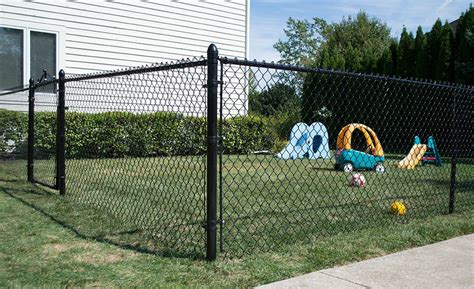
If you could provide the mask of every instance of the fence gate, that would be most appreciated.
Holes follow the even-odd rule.
[[[29,104],[28,125],[28,180],[55,189],[59,189],[58,167],[58,128],[60,124],[58,117],[60,110],[58,99],[58,83],[56,79],[46,80],[48,79],[41,79],[36,82],[30,79],[29,95],[28,100]]]

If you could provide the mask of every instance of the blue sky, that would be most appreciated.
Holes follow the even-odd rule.
[[[328,23],[340,21],[343,16],[354,15],[360,10],[366,11],[370,16],[374,16],[380,19],[390,27],[392,36],[398,37],[404,25],[409,30],[415,32],[419,24],[422,26],[424,31],[429,31],[434,22],[439,18],[450,22],[458,18],[460,14],[468,8],[472,0],[344,0],[251,0],[250,39],[250,59],[276,61],[280,58],[278,52],[273,49],[273,44],[284,37],[283,29],[289,17],[300,19],[311,19],[316,16],[325,19]]]

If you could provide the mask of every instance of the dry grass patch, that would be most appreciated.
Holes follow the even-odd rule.
[[[43,254],[44,252],[46,258],[58,258],[62,255],[67,254],[71,254],[74,261],[77,262],[91,264],[107,264],[119,262],[123,260],[127,260],[139,256],[137,252],[122,250],[117,251],[117,250],[112,251],[105,248],[100,244],[91,242],[81,241],[80,242],[66,243],[56,243],[44,245]]]
[[[93,247],[98,246],[96,244],[83,241],[78,241],[80,242],[66,243],[56,243],[48,244],[44,246],[44,252],[48,254],[53,253],[61,253],[74,249],[89,249]]]
[[[85,252],[87,253],[82,253],[76,254],[73,259],[77,262],[91,264],[106,264],[115,263],[123,260],[124,259],[124,255],[123,254],[119,254],[113,253],[108,254],[93,252]]]

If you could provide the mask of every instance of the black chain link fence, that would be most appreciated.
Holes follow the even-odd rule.
[[[465,86],[283,65],[218,58],[216,49],[211,46],[207,58],[87,75],[73,75],[32,85],[30,91],[30,115],[17,111],[19,136],[14,135],[15,129],[1,131],[2,159],[14,154],[28,156],[30,180],[55,188],[73,202],[105,213],[110,220],[121,220],[128,243],[169,255],[214,259],[217,250],[227,257],[238,257],[256,252],[267,252],[289,244],[310,242],[317,237],[372,227],[405,223],[412,219],[472,209],[474,204],[473,117],[473,88]],[[28,147],[25,133],[29,128],[34,140]],[[101,221],[100,230],[110,230],[108,221]],[[135,240],[137,231],[147,239]],[[3,116],[2,123],[17,123]],[[0,110],[1,117],[12,111]],[[25,98],[29,91],[22,91]]]
[[[471,88],[442,83],[427,82],[353,73],[227,59],[223,59],[223,100],[220,111],[222,121],[231,118],[241,118],[243,123],[260,120],[264,125],[253,139],[255,145],[232,152],[228,152],[228,143],[233,142],[233,133],[245,134],[247,130],[241,127],[234,132],[223,126],[221,130],[220,156],[221,200],[221,250],[231,256],[240,256],[258,251],[269,251],[286,244],[310,241],[316,237],[389,224],[404,223],[411,219],[448,213],[455,209],[459,211],[474,204],[473,130],[472,122],[473,92]],[[456,180],[452,175],[452,162],[456,162]],[[455,191],[454,198],[450,202],[450,193]]]
[[[199,256],[203,254],[205,242],[203,224],[205,217],[205,152],[206,133],[205,129],[206,97],[204,85],[206,81],[206,60],[196,59],[172,64],[166,64],[103,74],[69,76],[66,80],[65,92],[66,104],[66,196],[79,203],[91,204],[95,207],[136,226],[151,239],[156,251],[173,255]]]
[[[37,83],[34,88],[34,117],[34,135],[33,156],[34,162],[33,171],[34,181],[51,188],[57,188],[57,131],[58,124],[57,119],[58,96],[57,93],[57,82],[53,80],[41,83]]]
[[[7,91],[0,94],[0,160],[8,165],[12,166],[12,170],[17,170],[18,164],[21,163],[22,170],[26,171],[27,164],[27,160],[29,156],[28,150],[29,106],[30,100],[33,106],[32,114],[34,122],[32,133],[33,138],[33,150],[31,154],[31,158],[36,160],[36,166],[32,167],[36,178],[35,182],[54,188],[56,185],[56,163],[55,159],[56,151],[56,129],[57,123],[56,119],[57,101],[56,81],[43,70],[43,77],[31,82],[32,94],[29,88],[18,88]],[[40,140],[34,143],[34,139]]]

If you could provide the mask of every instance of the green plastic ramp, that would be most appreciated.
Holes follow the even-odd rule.
[[[428,149],[424,155],[423,154],[422,163],[423,165],[428,164],[433,164],[437,166],[441,166],[442,164],[441,158],[434,138],[433,136],[429,136],[427,141],[427,145]]]

